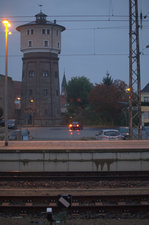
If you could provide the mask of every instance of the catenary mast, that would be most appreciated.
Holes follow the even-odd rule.
[[[138,139],[142,139],[142,128],[141,107],[141,90],[140,69],[140,61],[139,40],[139,34],[138,13],[138,1],[136,0],[129,0],[129,89],[130,93],[129,98],[129,122],[130,134],[130,138],[132,138],[133,134],[133,128],[136,126],[138,129]]]

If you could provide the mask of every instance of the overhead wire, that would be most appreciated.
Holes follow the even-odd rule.
[[[70,14],[72,15],[47,15],[47,17],[52,17],[50,18],[59,17],[72,17],[70,18],[75,17],[109,17],[109,15],[104,15],[106,14],[100,15],[102,14],[95,14],[97,15],[93,14],[87,14],[89,15],[85,14],[87,15],[83,14],[85,15],[79,14],[74,14],[76,15]],[[9,16],[9,18],[33,18],[36,16]],[[127,15],[110,15],[113,17],[128,17],[129,19],[129,16]],[[0,16],[0,18],[6,18],[7,16],[6,17],[2,16]]]
[[[97,14],[96,15],[92,14],[86,15],[88,14],[80,15],[81,14],[75,15],[49,15],[46,17],[51,18],[60,18],[56,21],[61,22],[110,22],[125,22],[129,21],[129,16],[127,15],[114,15],[113,12],[113,7],[111,10],[112,5],[111,4],[109,11],[109,15],[105,15]],[[26,16],[7,16],[9,17],[0,16],[0,19],[8,18],[12,18],[13,19],[12,22],[19,23],[28,23],[32,21],[26,20],[17,20],[15,19],[31,18],[35,18],[35,16],[28,16],[24,15]],[[147,20],[143,18],[143,21],[147,22],[149,20]],[[68,19],[63,19],[66,18]],[[112,11],[112,15],[111,13]],[[73,18],[75,19],[72,19]],[[79,19],[76,19],[77,18]]]
[[[91,14],[93,15],[51,15],[46,17],[53,18],[54,17],[61,18],[88,18],[86,19],[60,19],[56,21],[63,22],[97,22],[101,21],[108,22],[125,22],[129,21],[129,16],[127,15],[114,15],[113,12],[112,2],[111,2],[109,10],[109,15],[98,15],[100,14],[95,15]],[[96,31],[95,30],[114,29],[129,29],[129,27],[127,26],[113,26],[109,27],[104,27],[86,28],[70,28],[66,29],[66,31],[81,30],[91,30]],[[100,55],[104,56],[105,55],[129,55],[127,54],[119,54],[111,53],[105,54],[99,53],[101,54],[95,53],[95,49],[93,54],[65,54],[60,56],[83,56],[96,55]],[[23,22],[22,23],[26,22],[30,22],[32,21],[17,20],[15,19],[22,18],[34,18],[34,16],[10,16],[8,17],[16,20],[11,21],[17,23]],[[102,19],[88,19],[89,18],[102,18]],[[144,25],[143,29],[149,29],[149,27],[145,27]],[[147,22],[149,21],[145,19],[145,20],[143,19],[143,21]],[[7,18],[5,17],[0,17],[0,19]],[[94,42],[95,40],[95,32],[94,33]],[[106,18],[108,19],[103,19],[104,18]],[[95,47],[95,42],[94,45]],[[112,11],[112,15],[111,13]],[[15,32],[17,32],[16,30]],[[1,55],[0,57],[2,57]],[[117,19],[114,19],[115,18]],[[20,58],[20,55],[19,56]]]
[[[68,53],[66,54],[60,54],[60,57],[76,57],[81,56],[79,57],[86,56],[127,56],[128,58],[129,53],[70,53],[70,54]],[[22,57],[22,55],[20,54],[8,54],[9,57]],[[141,56],[149,56],[149,55],[148,53],[145,53],[141,54]],[[5,55],[0,55],[0,57],[5,57]]]

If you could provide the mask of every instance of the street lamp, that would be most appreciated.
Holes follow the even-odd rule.
[[[34,127],[34,117],[33,119],[34,111],[34,106],[33,102],[34,104],[34,99],[30,99],[30,103],[32,104],[31,109],[32,116],[31,114],[32,120],[32,124]]]
[[[7,69],[8,65],[7,67],[8,61],[8,27],[12,26],[11,25],[8,20],[3,20],[2,23],[4,24],[5,28],[5,146],[8,146],[8,97],[7,82],[7,75],[8,71]]]

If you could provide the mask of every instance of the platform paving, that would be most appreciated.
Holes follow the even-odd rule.
[[[76,150],[80,149],[86,150],[91,149],[89,150],[100,149],[126,149],[134,149],[138,150],[143,149],[149,150],[149,140],[135,140],[115,141],[109,140],[111,141],[9,141],[7,146],[6,147],[4,141],[0,141],[0,150],[52,150],[60,149],[65,150]]]

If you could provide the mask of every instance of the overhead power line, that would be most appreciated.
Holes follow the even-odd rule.
[[[61,20],[59,19],[56,21],[59,23],[67,23],[72,22],[76,23],[74,22],[79,23],[94,22],[129,22],[129,19],[114,19],[108,18],[110,19],[77,19],[79,20],[73,19],[69,20],[67,19],[63,20],[62,18]],[[18,23],[29,23],[32,21],[26,20],[11,20],[11,22]],[[144,23],[148,23],[149,21],[149,20],[143,20]],[[1,20],[0,22],[1,24]]]
[[[110,19],[59,19],[56,21],[61,23],[62,22],[127,22],[130,20],[128,19],[112,19],[108,18]],[[19,23],[29,23],[32,21],[26,20],[11,20],[12,22]],[[146,19],[145,21],[147,22]],[[1,19],[3,19],[2,17]]]
[[[50,15],[46,16],[50,19],[53,18],[53,19],[57,19],[57,22],[63,23],[72,22],[77,22],[75,23],[84,22],[128,22],[129,20],[129,15],[109,15],[111,14],[106,15],[102,15],[96,14],[97,15],[92,14],[88,15],[86,14],[82,15],[78,15],[74,14],[76,15]],[[26,18],[30,18],[34,20],[35,20],[35,16],[26,16],[28,15],[20,16],[15,16],[11,15],[13,16],[9,16],[3,17],[5,16],[0,16],[0,20],[1,20],[8,17],[10,19],[12,19],[12,22],[17,23],[28,23],[32,21],[30,20],[21,20]],[[145,18],[141,20],[143,21],[141,22],[149,22],[149,20]]]
[[[72,57],[81,56],[79,57],[84,56],[127,56],[130,54],[128,53],[68,53],[66,54],[60,54],[60,57],[66,57],[70,56],[68,57]],[[22,55],[20,54],[8,54],[9,57],[22,57]],[[140,56],[144,57],[145,56],[149,56],[149,54],[146,53],[145,55],[144,53]],[[0,57],[5,57],[5,55],[0,55]]]
[[[89,15],[85,14],[87,15],[81,15],[77,14],[79,15],[48,15],[47,17],[55,18],[56,17],[63,17],[61,18],[67,17],[71,17],[69,18],[76,17],[82,17],[80,18],[85,17],[114,17],[112,18],[117,17],[122,17],[120,18],[125,17],[129,18],[129,15],[98,15],[100,14],[92,15],[94,14]],[[33,18],[36,16],[8,16],[10,19],[11,18]],[[5,17],[3,16],[1,17],[0,15],[0,19],[1,18],[6,18],[7,16]]]

